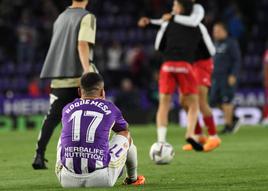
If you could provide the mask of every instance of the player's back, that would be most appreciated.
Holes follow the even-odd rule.
[[[173,21],[171,21],[168,26],[167,29],[165,36],[166,40],[165,47],[165,60],[170,61],[180,61],[193,62],[196,49],[201,38],[201,33],[199,28],[197,27],[190,27],[186,26],[176,23]]]
[[[120,110],[110,102],[102,99],[90,99],[85,100],[81,99],[77,99],[63,108],[62,117],[62,123],[63,127],[61,135],[61,162],[68,170],[77,174],[84,174],[92,172],[97,169],[101,169],[107,167],[110,161],[109,148],[109,137],[111,129],[118,131],[125,130],[127,123],[121,116]]]
[[[67,8],[64,12],[59,15],[53,26],[53,33],[50,45],[45,61],[44,65],[41,72],[41,78],[55,78],[76,77],[81,76],[83,69],[79,57],[77,49],[77,44],[81,21],[83,17],[90,13],[84,9]],[[68,70],[65,69],[68,68]]]
[[[195,56],[195,61],[204,60],[208,59],[212,57],[209,52],[207,47],[203,39],[202,38],[198,44],[197,51],[196,49]]]

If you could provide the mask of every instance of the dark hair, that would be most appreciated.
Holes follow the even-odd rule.
[[[78,2],[82,2],[86,0],[72,0]]]
[[[193,4],[194,4],[192,0],[175,0],[180,4],[181,4],[184,10],[185,11],[181,14],[184,15],[191,15],[191,14],[193,10]]]
[[[85,91],[86,94],[93,94],[101,88],[101,84],[104,83],[103,77],[99,74],[90,72],[91,73],[86,73],[81,77],[80,84],[80,88]]]
[[[218,21],[214,23],[214,26],[218,25],[222,27],[226,32],[228,32],[228,28],[226,24],[227,23],[225,23],[222,21]]]

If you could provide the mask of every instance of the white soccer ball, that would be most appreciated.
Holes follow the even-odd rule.
[[[150,155],[151,160],[152,160],[157,164],[167,164],[171,162],[175,155],[175,153],[173,148],[171,144],[162,142],[156,142],[151,146],[149,155]]]

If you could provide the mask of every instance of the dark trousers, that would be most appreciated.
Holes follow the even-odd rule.
[[[58,89],[53,89],[51,90],[50,99],[50,108],[47,114],[44,119],[43,123],[42,128],[39,135],[36,152],[40,154],[44,154],[49,141],[52,135],[54,130],[56,127],[61,121],[62,114],[62,110],[66,105],[74,100],[74,99],[79,98],[78,92],[78,88],[56,88]]]

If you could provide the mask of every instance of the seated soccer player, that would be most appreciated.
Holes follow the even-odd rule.
[[[146,179],[142,176],[137,176],[137,150],[135,146],[128,130],[128,124],[123,117],[120,110],[112,103],[105,99],[104,83],[103,79],[99,74],[93,73],[87,73],[82,76],[80,87],[81,98],[77,99],[65,106],[62,112],[62,123],[63,129],[59,141],[57,149],[56,174],[61,185],[66,188],[73,187],[112,187],[116,182],[118,178],[122,173],[124,166],[126,165],[127,176],[123,184],[138,185],[143,185]],[[109,143],[109,137],[112,129],[115,134]]]

